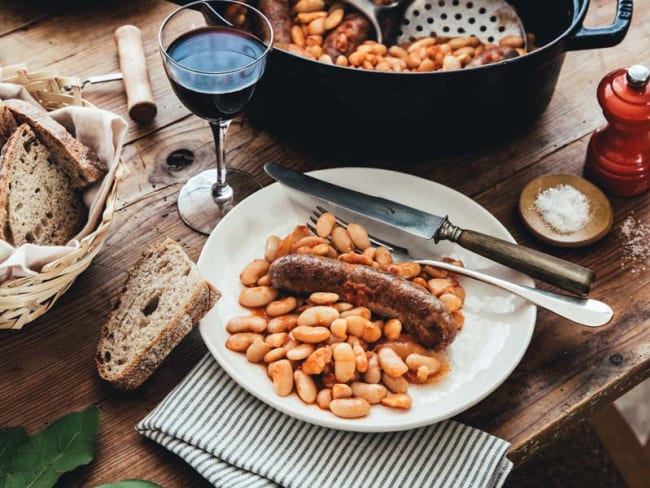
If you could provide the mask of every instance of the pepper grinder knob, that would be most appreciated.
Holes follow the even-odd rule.
[[[647,86],[650,79],[650,69],[644,65],[639,64],[631,66],[629,69],[628,67],[626,78],[629,84],[635,88],[643,89]]]

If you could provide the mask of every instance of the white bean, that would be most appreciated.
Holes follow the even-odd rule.
[[[463,67],[459,59],[452,55],[446,55],[443,60],[443,64],[441,70],[444,71],[455,70],[460,69]]]
[[[305,309],[299,316],[297,322],[299,326],[322,326],[329,327],[332,322],[340,316],[339,312],[335,308],[327,306],[315,306]]]
[[[392,340],[397,339],[401,335],[402,327],[401,320],[394,318],[393,319],[389,319],[386,323],[384,327],[383,333],[387,339]]]
[[[390,264],[387,269],[388,272],[395,274],[405,279],[409,280],[414,278],[418,276],[421,272],[421,265],[417,263],[413,262],[404,262],[402,263]]]
[[[285,357],[287,350],[283,347],[279,347],[271,350],[264,356],[264,362],[268,364],[271,363],[271,364]]]
[[[273,235],[268,237],[265,246],[264,257],[268,262],[272,262],[275,258],[276,253],[281,240],[278,236]]]
[[[367,323],[370,321],[360,316],[352,315],[345,318],[347,328],[347,332],[352,335],[358,337],[362,336]]]
[[[270,275],[267,273],[257,280],[256,285],[259,286],[270,286]]]
[[[381,371],[378,362],[376,354],[372,353],[372,354],[368,360],[368,366],[367,370],[364,375],[364,379],[366,383],[378,384],[381,380]]]
[[[382,269],[386,269],[389,265],[393,263],[392,255],[388,249],[383,247],[378,247],[375,252],[375,260],[379,265]]]
[[[332,230],[331,237],[332,243],[337,250],[343,253],[351,252],[354,251],[354,244],[347,231],[342,227],[336,227]]]
[[[245,288],[239,293],[239,302],[241,306],[252,308],[262,307],[267,305],[274,300],[275,300],[278,294],[278,290],[272,287],[258,286],[257,287]]]
[[[295,361],[306,359],[308,357],[314,352],[314,346],[310,344],[300,344],[295,347],[287,351],[286,357],[290,360]]]
[[[462,302],[460,298],[454,294],[450,293],[443,293],[439,298],[439,299],[449,312],[454,312],[459,310],[462,306]]]
[[[368,320],[371,318],[371,311],[366,307],[360,306],[341,312],[340,316],[343,318],[354,316],[359,316],[364,318]]]
[[[353,395],[356,397],[363,398],[371,404],[375,404],[380,403],[382,399],[386,397],[388,393],[385,386],[378,384],[372,384],[360,382],[353,382],[351,386]]]
[[[246,356],[248,360],[253,363],[257,363],[262,361],[266,354],[271,350],[271,346],[264,341],[260,336],[250,345],[246,351]]]
[[[290,330],[297,325],[298,314],[289,314],[272,318],[268,323],[267,328],[268,332],[272,333],[289,331]]]
[[[267,321],[262,317],[249,315],[245,316],[233,317],[226,323],[226,330],[232,334],[242,332],[252,332],[259,333],[264,332],[267,328]]]
[[[344,14],[344,8],[337,8],[335,9],[331,9],[327,18],[325,22],[325,26],[326,30],[330,30],[334,28],[339,25],[343,18]]]
[[[415,371],[417,371],[421,366],[425,366],[428,370],[429,374],[433,374],[440,370],[441,364],[439,360],[435,357],[427,356],[415,353],[410,353],[406,358],[406,363],[409,368]]]
[[[335,293],[325,292],[314,292],[309,297],[309,301],[317,305],[329,305],[333,304],[339,300],[339,295]]]
[[[381,338],[382,334],[382,330],[377,324],[373,322],[367,321],[365,325],[362,333],[361,338],[368,343],[372,343],[377,341]]]
[[[318,343],[323,342],[328,340],[331,334],[329,329],[325,327],[313,327],[300,325],[296,327],[291,331],[293,336],[297,341],[309,343]]]
[[[274,348],[282,347],[286,344],[289,338],[288,333],[284,332],[276,333],[266,335],[265,342],[270,345]]]
[[[329,212],[324,212],[318,219],[316,225],[316,232],[318,236],[322,237],[326,237],[330,235],[336,223],[336,219],[334,215]]]
[[[330,328],[332,335],[338,338],[343,339],[347,338],[347,319],[337,318],[339,319],[334,320],[330,326]]]
[[[388,375],[384,372],[381,376],[383,384],[391,391],[395,393],[405,393],[408,389],[409,384],[407,380],[402,376],[396,377],[392,377]]]
[[[317,394],[317,390],[316,385],[314,381],[311,377],[300,370],[296,370],[294,373],[294,380],[298,396],[302,399],[305,403],[310,404],[315,402]]]
[[[259,334],[247,332],[243,332],[234,334],[228,337],[225,344],[227,348],[233,351],[240,352],[245,352],[252,343],[258,338],[262,338],[263,337]]]
[[[416,375],[417,380],[421,382],[425,382],[428,378],[430,374],[430,373],[429,369],[425,366],[424,365],[417,368]]]
[[[354,378],[356,367],[356,359],[352,347],[346,343],[339,343],[332,346],[335,372],[335,377],[339,383],[346,383]]]
[[[396,354],[394,350],[389,347],[382,347],[378,353],[378,361],[383,371],[388,375],[394,378],[401,376],[408,371],[408,367],[400,357]]]
[[[348,233],[355,247],[363,252],[371,246],[369,239],[368,234],[366,230],[363,226],[354,223],[350,223],[347,227]]]
[[[330,410],[337,416],[343,418],[359,418],[368,415],[370,409],[370,405],[364,398],[345,398],[341,399],[332,400],[329,406]]]
[[[332,390],[328,388],[319,391],[317,395],[316,401],[319,407],[323,409],[329,409],[330,404],[332,400]]]
[[[270,316],[274,317],[278,316],[285,315],[292,311],[296,308],[298,303],[296,297],[290,296],[279,300],[275,300],[268,304],[266,308],[266,313]]]
[[[255,285],[257,281],[268,272],[269,266],[268,260],[260,259],[255,259],[249,263],[240,274],[240,280],[244,285],[249,286]]]
[[[331,306],[341,313],[348,311],[354,308],[354,305],[350,303],[346,302],[338,302]]]
[[[353,394],[352,389],[349,385],[341,383],[335,383],[332,388],[332,399],[346,398],[350,398]]]
[[[273,363],[271,369],[271,376],[275,389],[277,395],[282,397],[287,396],[292,392],[294,383],[293,372],[290,361],[286,359],[282,359]]]
[[[323,0],[300,0],[295,4],[294,8],[297,13],[320,11],[324,9],[325,7]]]
[[[355,356],[356,370],[361,373],[365,373],[368,368],[368,361],[365,350],[361,346],[358,342],[352,345]]]
[[[411,398],[408,394],[404,393],[394,393],[387,396],[383,399],[381,401],[382,404],[393,408],[408,409],[411,407],[412,402]]]
[[[332,350],[328,345],[317,349],[303,362],[302,367],[303,371],[307,374],[318,374],[322,373],[326,365],[330,363],[332,359]]]

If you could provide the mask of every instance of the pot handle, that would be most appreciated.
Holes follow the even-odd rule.
[[[604,27],[594,28],[587,28],[581,25],[580,29],[569,38],[566,45],[566,50],[578,50],[610,47],[619,44],[624,38],[627,32],[631,22],[633,9],[633,0],[617,0],[617,7],[616,18],[613,24]]]

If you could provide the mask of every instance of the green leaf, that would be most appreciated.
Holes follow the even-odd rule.
[[[0,428],[0,488],[4,488],[7,469],[19,447],[28,441],[29,438],[25,430],[21,427],[15,428]]]
[[[162,488],[161,486],[155,483],[149,481],[141,480],[126,480],[114,483],[104,484],[94,487],[96,488]]]
[[[93,459],[96,446],[96,437],[99,424],[100,413],[98,407],[90,407],[83,411],[71,413],[57,420],[41,432],[33,436],[19,448],[7,470],[5,488],[51,488],[62,474],[81,465],[87,464]]]

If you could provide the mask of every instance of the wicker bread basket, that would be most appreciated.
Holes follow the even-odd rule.
[[[117,193],[116,187],[118,178],[113,178],[104,206],[102,216],[95,229],[82,239],[79,247],[65,256],[45,265],[38,274],[10,280],[0,284],[0,329],[19,329],[48,311],[60,297],[67,291],[74,281],[91,263],[102,247],[108,236],[115,209]],[[29,72],[23,64],[0,68],[0,82],[22,84],[36,100],[47,109],[51,110],[71,105],[93,107],[90,103],[81,98],[81,81],[77,78],[56,76],[54,72]],[[72,87],[68,91],[63,87]]]

